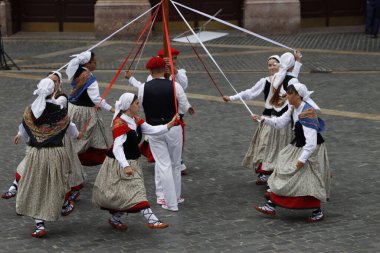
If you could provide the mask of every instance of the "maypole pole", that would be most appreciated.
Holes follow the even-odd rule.
[[[163,0],[163,6],[164,11],[163,15],[165,15],[166,16],[162,18],[163,22],[162,21],[163,27],[163,42],[164,58],[168,58],[169,56],[167,40],[165,34],[165,29],[167,29],[168,33],[169,31],[169,26],[168,28],[169,18],[169,0]],[[165,73],[165,78],[168,79],[170,78],[170,69],[167,67],[166,66]],[[164,19],[165,18],[167,22],[167,23],[168,24],[165,24]],[[165,27],[165,25],[166,25],[166,28]]]

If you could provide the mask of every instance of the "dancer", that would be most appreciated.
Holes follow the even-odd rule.
[[[274,162],[279,151],[283,148],[290,142],[291,134],[291,128],[281,129],[276,129],[262,123],[260,123],[254,134],[246,154],[242,162],[243,166],[253,169],[258,174],[257,185],[261,185],[266,184],[267,176],[271,174],[274,168]],[[224,102],[240,100],[240,97],[245,100],[252,100],[259,96],[262,92],[264,94],[265,108],[262,114],[269,117],[275,117],[280,115],[271,103],[273,92],[271,92],[271,83],[275,74],[278,72],[280,63],[280,57],[277,55],[271,55],[267,61],[267,65],[270,76],[261,79],[251,88],[241,92],[233,96],[224,96],[223,98]],[[301,54],[299,51],[295,51],[294,56],[296,61],[295,62],[294,67],[289,75],[296,78],[298,77],[302,65],[301,60]]]
[[[330,192],[330,181],[331,175],[327,153],[323,138],[320,133],[324,130],[324,122],[317,115],[320,111],[319,107],[310,97],[311,93],[304,84],[298,83],[289,86],[287,90],[287,97],[291,106],[281,117],[275,118],[271,118],[264,116],[253,116],[253,119],[257,120],[276,128],[282,128],[292,124],[295,136],[294,140],[279,153],[275,169],[272,175],[269,177],[268,184],[271,190],[267,204],[255,207],[257,211],[270,215],[276,215],[276,205],[286,208],[295,209],[315,209],[307,220],[309,222],[317,222],[322,220],[324,216],[320,206],[320,201],[324,202],[328,200]]]
[[[182,135],[182,128],[179,126],[174,126],[169,132],[159,136],[151,136],[149,140],[151,150],[155,160],[155,174],[157,203],[162,204],[162,208],[172,211],[178,211],[178,203],[182,203],[184,200],[181,196],[181,173]],[[172,82],[164,78],[166,62],[160,57],[152,57],[147,64],[145,68],[149,69],[153,79],[140,87],[138,96],[145,113],[147,123],[154,125],[159,125],[168,123],[176,112],[176,101],[178,104],[178,111],[184,112],[188,111],[191,115],[195,112],[189,103],[185,94],[181,86],[176,82],[174,88]]]
[[[114,110],[105,100],[101,100],[99,93],[99,86],[95,77],[92,73],[96,68],[96,58],[94,52],[87,51],[75,56],[70,62],[66,70],[67,77],[71,82],[72,89],[69,98],[69,114],[71,121],[75,123],[79,129],[83,129],[89,120],[82,140],[74,141],[73,146],[75,147],[82,165],[91,166],[102,164],[104,160],[109,147],[111,146],[111,141],[106,133],[103,121],[98,112],[94,107],[102,101],[100,105],[101,108],[107,111],[114,112]]]
[[[173,119],[165,125],[152,126],[136,116],[139,111],[139,101],[136,95],[129,93],[124,93],[115,104],[115,112],[112,127],[114,142],[112,151],[109,152],[97,176],[93,190],[93,203],[110,212],[112,216],[109,220],[110,225],[116,229],[121,230],[125,230],[129,227],[120,220],[124,213],[131,213],[140,212],[146,219],[148,223],[148,227],[153,229],[157,228],[159,229],[168,227],[168,224],[162,223],[154,214],[146,197],[143,175],[140,163],[138,159],[141,155],[138,146],[143,134],[156,135],[167,133],[174,125],[179,116],[175,115]]]
[[[78,158],[77,154],[73,152],[72,146],[64,145],[68,153],[71,162],[71,166],[72,172],[70,175],[70,184],[72,191],[70,197],[71,200],[75,200],[79,195],[79,190],[83,187],[84,175],[83,169]],[[51,71],[53,72],[48,73],[48,78],[54,82],[54,93],[51,102],[64,108],[67,110],[68,104],[67,96],[61,92],[62,76],[60,72],[56,71]],[[27,143],[26,148],[26,154],[24,158],[17,167],[15,179],[12,184],[8,191],[2,194],[1,198],[7,199],[15,197],[17,193],[18,184],[22,174],[26,168],[25,166],[26,160],[25,158],[30,150],[30,147]],[[20,138],[21,133],[19,131],[16,137]],[[66,135],[65,138],[71,138]],[[68,142],[64,142],[65,145]]]
[[[175,76],[175,81],[181,85],[184,91],[188,88],[188,78],[185,69],[181,68],[182,69],[177,69],[177,60],[180,53],[177,49],[171,48],[172,59],[174,72]],[[149,162],[155,162],[151,152],[149,145],[148,138],[145,138],[144,142],[140,146],[143,155],[146,156]],[[129,84],[136,88],[141,87],[142,83],[134,78],[130,71],[126,71],[125,78],[129,80]],[[164,57],[164,49],[161,49],[158,53],[159,57],[163,58],[166,64],[166,71],[170,70],[170,60],[168,57]],[[181,119],[180,123],[182,128],[183,136],[183,145],[182,149],[184,148],[185,134],[185,123],[183,119],[185,112],[179,111]],[[187,168],[183,161],[181,157],[181,175],[188,175]],[[146,82],[153,80],[152,75],[148,75]],[[169,80],[172,80],[172,76],[170,76]]]
[[[33,217],[36,223],[36,228],[32,235],[34,237],[43,237],[46,233],[44,221],[53,221],[58,219],[62,215],[68,215],[73,210],[74,206],[73,202],[68,200],[68,196],[70,189],[69,183],[70,161],[62,141],[66,132],[73,137],[80,138],[81,136],[74,123],[70,123],[66,110],[55,104],[51,100],[54,89],[54,83],[49,77],[41,80],[38,85],[38,89],[33,93],[39,96],[32,104],[26,108],[23,118],[23,122],[19,129],[21,134],[15,137],[14,142],[16,145],[21,138],[25,139],[29,138],[30,150],[25,159],[25,169],[19,184],[19,188],[16,200],[16,212],[21,215]]]

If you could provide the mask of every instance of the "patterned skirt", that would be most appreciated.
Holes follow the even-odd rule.
[[[61,217],[61,208],[64,203],[65,195],[70,190],[68,177],[69,179],[70,161],[67,153],[64,147],[44,148],[37,149],[33,147],[30,150],[25,159],[25,166],[27,169],[23,172],[22,179],[20,181],[16,201],[16,212],[21,215],[29,216],[38,219],[49,221],[54,221]]]
[[[117,160],[107,156],[98,174],[94,184],[93,191],[92,200],[94,204],[106,210],[127,212],[132,208],[142,203],[147,203],[146,193],[142,170],[138,160],[128,160],[129,164],[134,170],[134,176],[127,176]],[[150,206],[148,204],[145,208]]]
[[[323,202],[326,202],[330,194],[330,190],[331,174],[327,152],[325,145],[322,142],[313,153],[305,164],[303,168],[299,169],[296,168],[296,164],[303,150],[290,144],[287,146],[279,153],[274,171],[268,180],[268,184],[271,190],[275,195],[289,197],[311,196]]]
[[[276,129],[264,123],[260,123],[254,134],[249,147],[242,162],[242,166],[253,169],[255,173],[257,168],[262,163],[261,170],[269,172],[273,171],[275,166],[275,161],[277,156],[281,149],[282,149],[291,142],[292,136],[292,131],[290,125],[285,128],[280,129]]]
[[[108,149],[112,144],[110,133],[107,133],[102,119],[99,114],[94,107],[77,106],[69,103],[69,111],[68,113],[72,122],[76,124],[78,130],[82,130],[87,123],[90,118],[92,118],[84,134],[82,139],[78,140],[71,139],[67,141],[73,142],[73,143],[82,165],[91,166],[100,164],[104,161],[106,153]]]

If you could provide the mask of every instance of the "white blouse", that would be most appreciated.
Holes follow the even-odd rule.
[[[176,75],[175,76],[175,81],[181,85],[184,91],[185,90],[186,90],[188,86],[188,78],[186,74],[186,70],[184,69],[179,69]],[[138,88],[144,83],[142,83],[132,76],[129,80],[129,84],[136,88]],[[147,78],[146,82],[150,81],[153,79],[151,75],[150,74]],[[172,80],[172,78],[170,75],[170,80]]]
[[[177,82],[175,82],[176,88],[176,95],[178,103],[178,113],[181,114],[185,114],[191,106],[183,89]],[[139,85],[138,95],[138,99],[139,99],[142,110],[143,110],[143,103],[144,91],[145,83],[143,83],[140,87]],[[160,79],[164,79],[163,77]]]
[[[99,86],[97,81],[95,81],[87,88],[87,92],[92,102],[96,105],[98,105],[101,100],[99,89]],[[103,99],[100,105],[102,108],[108,111],[112,110],[112,106],[107,103],[106,100]]]
[[[276,128],[283,128],[292,122],[291,116],[293,116],[293,120],[294,124],[299,120],[299,116],[305,104],[303,101],[298,108],[291,106],[289,108],[282,116],[278,117],[264,117],[264,123]],[[308,160],[312,153],[316,150],[317,146],[317,132],[316,130],[302,125],[303,130],[306,141],[306,143],[300,156],[298,160],[304,163]]]
[[[123,147],[124,142],[127,141],[127,134],[122,134],[124,135],[119,136],[114,140],[113,149],[113,153],[115,157],[119,163],[122,168],[129,166],[129,164],[125,156],[124,150]],[[169,131],[167,125],[163,125],[153,126],[145,122],[141,125],[141,127],[142,133],[148,135],[160,135],[165,133]],[[136,126],[130,125],[130,122],[134,122],[134,119],[122,113],[121,118],[121,119],[125,121],[131,129],[136,129]]]
[[[252,100],[259,96],[264,90],[266,82],[266,81],[271,82],[272,82],[273,78],[273,76],[269,76],[271,77],[262,78],[251,88],[229,97],[231,101],[235,101],[240,100],[240,96],[243,100]],[[288,84],[292,84],[299,80],[295,79],[297,78],[300,72],[301,66],[302,68],[302,63],[301,63],[297,61],[296,60],[294,68],[292,72],[285,73],[285,75],[281,74],[279,77],[277,73],[274,75],[277,76],[274,80],[277,88],[280,84],[278,80],[282,80],[284,79],[286,74],[288,74],[295,77],[294,81],[293,78]],[[270,89],[268,96],[265,102],[265,108],[267,109],[271,109],[275,107],[269,103],[273,95],[272,89]],[[280,111],[288,104],[286,102],[283,107],[279,108],[275,108],[277,110]],[[285,94],[285,92],[282,88],[283,92],[281,95]]]

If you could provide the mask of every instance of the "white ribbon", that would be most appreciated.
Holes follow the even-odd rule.
[[[220,67],[214,58],[209,51],[205,46],[198,36],[194,31],[183,15],[179,10],[175,3],[176,2],[170,1],[174,4],[173,5],[189,29],[190,30],[201,45],[210,58],[218,69],[222,75],[236,94],[239,94],[225,74]],[[241,97],[240,94],[239,97],[240,100],[246,108],[249,111],[250,115],[254,115],[246,103]]]
[[[149,13],[160,4],[162,3],[160,2],[154,6],[137,17],[133,20],[129,22],[125,25],[108,36],[91,47],[86,51],[90,51],[102,44],[121,31],[139,19],[145,15]],[[57,71],[59,71],[66,67],[69,63],[67,63],[58,69]]]
[[[90,51],[86,51],[79,54],[70,56],[70,57],[74,57],[69,63],[67,67],[66,72],[67,75],[69,80],[71,81],[73,77],[79,66],[85,64],[89,62],[91,58],[91,53]]]
[[[54,93],[54,81],[49,78],[45,78],[41,80],[37,86],[38,90],[37,88],[33,93],[33,95],[38,95],[37,99],[32,103],[31,108],[32,111],[35,118],[38,119],[42,114],[46,107],[46,97]]]
[[[125,111],[129,108],[132,103],[135,96],[135,94],[129,93],[124,93],[115,103],[115,112],[113,116],[112,122],[115,119],[120,112],[121,111]],[[133,129],[133,126],[130,128]],[[112,123],[111,124],[112,127]]]
[[[259,38],[268,42],[287,49],[292,51],[296,51],[295,50],[285,45],[268,38],[240,27],[215,17],[199,11],[174,1],[170,0],[172,4],[176,7],[176,5],[178,5],[193,12],[194,12],[209,18],[210,19],[214,20],[231,27],[241,31]],[[177,8],[176,8],[178,12],[179,12]]]
[[[303,99],[303,101],[311,105],[313,108],[319,112],[321,111],[319,107],[310,97],[311,94],[315,92],[313,91],[309,91],[305,85],[301,83],[295,83],[293,85],[298,93]]]

